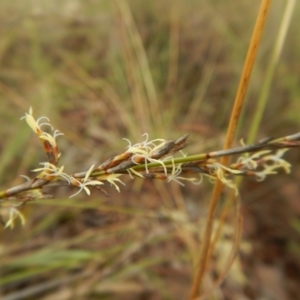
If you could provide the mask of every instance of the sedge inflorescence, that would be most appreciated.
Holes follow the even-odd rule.
[[[184,135],[176,140],[155,139],[150,141],[148,133],[144,133],[144,141],[133,144],[126,138],[128,145],[125,151],[109,159],[97,166],[93,164],[87,171],[73,174],[67,173],[63,165],[59,165],[60,154],[56,139],[64,134],[54,129],[47,117],[34,118],[32,108],[22,117],[27,123],[40,140],[47,156],[47,161],[40,163],[40,167],[33,170],[37,175],[32,178],[25,176],[26,182],[22,184],[0,192],[0,208],[5,211],[6,216],[5,227],[13,228],[16,219],[20,219],[21,223],[25,225],[25,218],[19,209],[21,205],[31,200],[50,197],[42,192],[45,186],[54,186],[67,185],[79,189],[69,197],[74,197],[83,191],[88,195],[92,194],[90,188],[95,188],[104,192],[101,187],[106,181],[120,193],[120,184],[125,185],[120,177],[128,175],[132,178],[139,177],[146,179],[159,179],[168,182],[173,181],[183,186],[185,181],[200,185],[205,176],[212,181],[220,180],[223,184],[232,189],[238,194],[238,189],[233,180],[235,176],[250,176],[261,182],[269,175],[276,174],[280,168],[289,174],[291,165],[282,158],[284,154],[290,147],[299,147],[300,133],[278,139],[267,138],[256,144],[247,146],[243,144],[238,148],[223,150],[191,156],[182,153],[182,149],[186,147],[188,134]],[[227,166],[222,165],[216,158],[226,155],[231,155],[243,153],[236,161]]]

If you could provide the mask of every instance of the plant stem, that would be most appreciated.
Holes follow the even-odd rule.
[[[248,136],[247,143],[253,143],[257,137],[257,133],[263,116],[270,91],[271,83],[274,76],[275,69],[281,52],[284,44],[284,42],[291,18],[293,10],[295,4],[295,0],[290,0],[286,2],[284,14],[282,18],[278,35],[271,56],[266,72],[266,73],[258,99],[258,101],[256,105],[254,117],[250,127],[250,131]]]
[[[252,69],[262,34],[263,29],[271,3],[271,0],[263,0],[261,3],[248,51],[240,81],[235,100],[227,132],[226,139],[224,145],[224,149],[230,148],[235,134],[244,99],[248,85]],[[215,212],[223,186],[222,181],[217,180],[215,185],[210,203],[207,219],[199,255],[198,263],[194,279],[191,290],[190,299],[198,298],[200,291],[199,287],[201,287],[207,263],[209,259],[208,255],[212,232],[214,217]],[[221,164],[228,165],[229,157],[221,157]]]

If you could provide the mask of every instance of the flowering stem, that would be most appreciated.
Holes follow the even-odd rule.
[[[263,149],[274,149],[296,147],[300,147],[300,133],[299,133],[275,139],[271,138],[266,138],[255,144],[235,148],[204,153],[182,157],[163,160],[162,161],[165,167],[171,167],[175,165],[185,164],[195,162],[204,162],[211,158],[215,158],[253,152],[257,152]],[[52,181],[47,181],[41,178],[34,178],[22,184],[0,192],[0,199],[7,198],[28,190],[40,188],[47,185],[54,185]],[[102,176],[108,174],[108,170],[103,170],[99,171],[97,170],[89,173],[90,178]],[[150,170],[156,168],[162,168],[162,162],[152,162],[147,164],[147,168]],[[145,171],[146,167],[145,162],[140,164],[129,167],[135,171]],[[71,175],[70,177],[79,179],[87,176],[87,172],[81,172]],[[112,174],[126,174],[128,168],[124,167],[124,168],[121,167]],[[61,181],[59,182],[55,182],[55,185],[66,185],[67,182]],[[184,170],[184,165],[182,169]]]
[[[300,147],[300,132],[295,134],[275,139],[273,138],[266,138],[257,143],[250,145],[235,148],[204,153],[182,157],[175,158],[168,160],[164,160],[163,162],[165,166],[170,166],[178,164],[199,161],[205,161],[210,158],[216,158],[235,155],[240,154],[254,152],[264,149],[274,149],[296,147]],[[152,163],[148,163],[147,165],[148,169],[153,168],[161,167],[161,163],[154,162]],[[136,171],[145,170],[145,164],[141,164],[131,167]],[[106,174],[105,170],[101,171],[96,171],[91,174],[92,177],[101,175]],[[80,177],[84,177],[86,173],[78,173],[73,176]],[[120,169],[118,172],[126,171],[126,169]]]

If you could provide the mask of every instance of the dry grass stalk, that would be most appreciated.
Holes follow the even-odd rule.
[[[266,0],[261,2],[260,8],[249,47],[243,70],[237,92],[230,120],[227,131],[226,139],[224,145],[224,149],[229,149],[231,146],[233,141],[242,107],[250,78],[251,73],[262,34],[271,2],[270,0]],[[210,203],[207,219],[202,242],[199,257],[199,264],[197,267],[194,280],[191,291],[191,300],[199,296],[199,287],[201,287],[205,270],[209,259],[209,250],[212,232],[213,221],[215,212],[223,186],[223,182],[218,179],[215,185]],[[226,166],[229,160],[228,156],[221,157],[221,164]]]

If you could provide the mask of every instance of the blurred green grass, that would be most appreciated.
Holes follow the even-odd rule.
[[[30,171],[45,159],[41,146],[24,122],[18,119],[32,106],[36,116],[47,115],[53,126],[66,135],[57,139],[62,155],[61,162],[69,172],[85,171],[94,163],[99,163],[126,148],[125,137],[134,142],[141,141],[143,132],[148,132],[151,138],[176,138],[186,132],[190,134],[187,152],[193,154],[221,147],[258,6],[251,1],[184,1],[156,0],[149,3],[135,0],[124,2],[112,1],[30,1],[14,2],[5,0],[0,2],[0,92],[1,104],[0,185],[4,188],[20,181],[19,174],[30,175]],[[1,265],[0,293],[4,295],[40,286],[58,277],[67,280],[65,284],[55,283],[39,290],[39,299],[67,299],[72,296],[72,287],[76,284],[77,299],[93,299],[100,295],[104,299],[118,299],[119,293],[127,293],[123,299],[139,299],[156,296],[160,299],[184,299],[188,293],[198,232],[197,226],[202,225],[211,185],[178,187],[158,182],[128,180],[120,195],[107,186],[108,200],[96,190],[89,199],[84,195],[77,196],[78,200],[69,200],[70,189],[53,190],[56,199],[27,204],[24,209],[28,222],[25,228],[18,227],[11,231],[1,229],[0,261]],[[300,7],[297,3],[292,22],[274,79],[259,137],[284,135],[299,131],[299,58],[298,19]],[[288,202],[290,208],[282,218],[288,241],[294,242],[294,233],[285,220],[300,215],[294,199],[298,193],[290,195],[283,187],[295,186],[299,176],[299,150],[289,154],[290,160],[295,166],[291,175],[283,179],[279,176],[259,185],[247,183],[242,192],[246,213],[266,219],[266,224],[275,222],[268,212],[275,194],[278,205]],[[270,52],[275,40],[284,2],[276,0],[272,7],[247,96],[247,102],[240,127],[239,137],[246,137]],[[34,292],[25,299],[37,299]],[[267,197],[270,204],[260,204]],[[265,226],[261,220],[254,226]],[[124,288],[132,283],[132,290]]]

